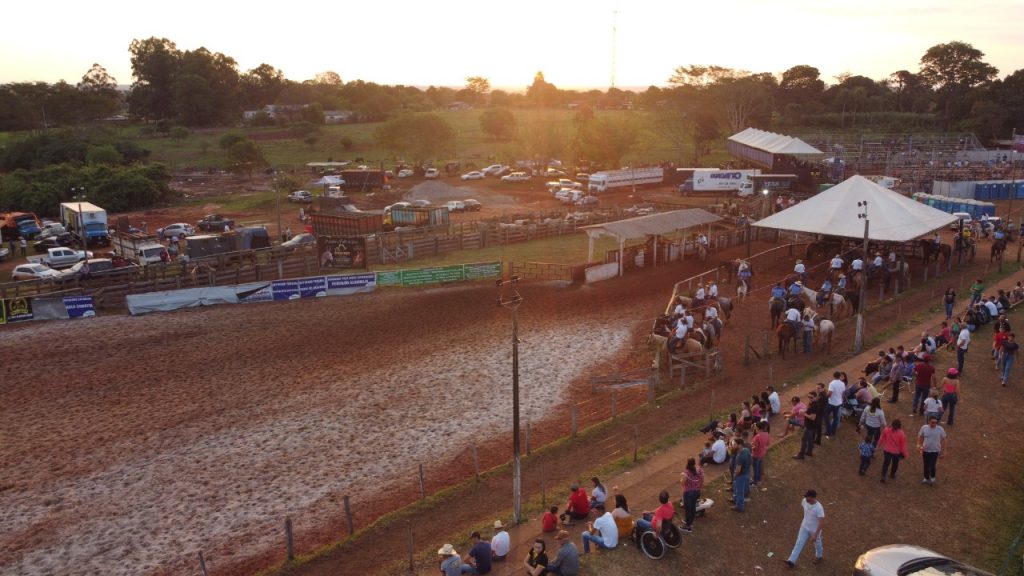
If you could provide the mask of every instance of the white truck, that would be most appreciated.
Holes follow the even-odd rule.
[[[659,167],[649,167],[645,168],[629,168],[617,170],[603,171],[591,174],[588,181],[588,191],[595,194],[605,192],[612,189],[636,186],[653,185],[661,184],[664,180],[664,169]]]
[[[745,197],[751,196],[754,192],[753,184],[749,177],[762,174],[760,169],[727,170],[715,169],[699,169],[693,171],[693,177],[679,186],[679,192],[685,195],[691,192],[711,192],[724,193],[735,192],[736,196]]]
[[[106,211],[102,208],[88,202],[66,202],[60,204],[61,224],[81,242],[83,238],[91,245],[97,245],[104,246],[109,244],[108,220]]]
[[[114,253],[125,259],[141,265],[153,264],[161,262],[161,255],[167,248],[158,242],[155,236],[142,234],[120,233],[115,233],[111,240]]]

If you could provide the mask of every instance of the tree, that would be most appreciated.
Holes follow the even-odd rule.
[[[251,179],[253,171],[263,167],[268,164],[263,155],[262,151],[256,143],[248,139],[243,139],[235,142],[227,149],[226,168],[230,171],[237,174],[246,174],[247,178]]]
[[[483,132],[498,141],[507,141],[513,138],[515,134],[517,126],[517,122],[515,117],[512,112],[505,108],[491,108],[484,111],[480,116],[479,121]]]
[[[137,116],[149,119],[161,119],[170,118],[174,115],[173,96],[173,87],[181,54],[174,42],[164,38],[151,37],[145,40],[133,40],[129,48],[134,80],[129,98],[131,112]]]
[[[434,159],[451,154],[454,145],[455,133],[451,126],[439,116],[433,113],[412,113],[399,116],[388,121],[376,129],[375,136],[378,144],[397,155],[410,159],[416,165],[422,165],[425,161]]]
[[[984,53],[967,43],[956,41],[937,45],[928,49],[920,62],[920,75],[923,81],[936,91],[943,113],[943,129],[948,130],[953,118],[963,116],[959,113],[968,105],[965,97],[972,88],[995,79],[998,72],[996,68],[983,61]]]

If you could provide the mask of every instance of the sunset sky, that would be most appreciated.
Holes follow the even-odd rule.
[[[537,71],[543,71],[548,81],[562,88],[609,87],[614,53],[616,87],[663,85],[677,65],[714,64],[753,71],[779,73],[796,64],[817,66],[828,83],[844,71],[878,79],[900,69],[918,71],[920,57],[933,45],[957,40],[967,42],[985,53],[985,61],[997,67],[1001,78],[1024,66],[1024,0],[887,0],[836,1],[830,0],[719,0],[715,2],[623,0],[484,2],[434,2],[385,0],[363,3],[266,2],[238,3],[186,0],[161,3],[142,3],[107,0],[88,2],[57,0],[50,2],[13,2],[4,6],[4,31],[0,38],[0,83],[31,81],[76,83],[95,61],[104,66],[123,85],[132,81],[128,47],[133,38],[166,37],[184,51],[202,47],[234,57],[242,73],[265,62],[282,70],[287,78],[300,81],[331,69],[347,81],[357,79],[387,84],[463,86],[468,75],[489,77],[492,86],[518,90],[528,85]],[[612,27],[617,29],[614,51]]]

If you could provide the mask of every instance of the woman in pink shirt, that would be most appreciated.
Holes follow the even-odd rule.
[[[886,483],[886,475],[891,466],[890,480],[895,479],[900,460],[907,457],[908,453],[906,436],[902,428],[902,424],[900,419],[895,419],[890,426],[886,427],[882,432],[878,445],[883,450],[884,458],[882,469],[881,482]]]

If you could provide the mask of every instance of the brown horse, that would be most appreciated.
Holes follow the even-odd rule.
[[[785,352],[791,340],[792,342],[794,352],[798,350],[797,334],[794,330],[792,325],[788,322],[780,323],[775,330],[778,343],[778,351],[781,358],[785,359]]]

